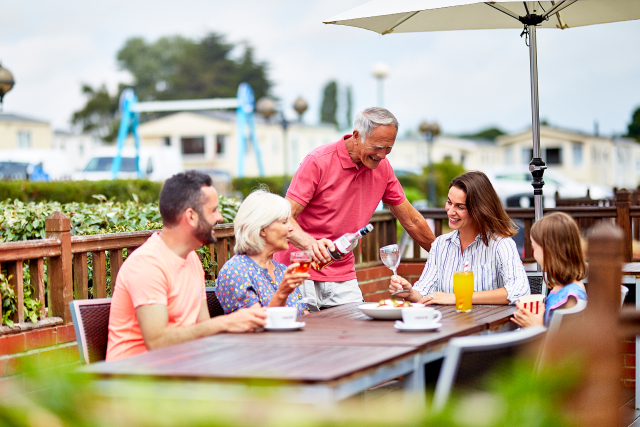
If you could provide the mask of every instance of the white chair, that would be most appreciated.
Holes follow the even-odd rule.
[[[436,412],[442,410],[448,399],[453,387],[473,388],[473,386],[483,379],[483,375],[489,372],[507,359],[516,356],[523,347],[530,344],[541,346],[547,328],[538,326],[514,331],[487,335],[455,338],[450,341],[445,351],[444,360],[437,383],[434,397],[433,408]]]
[[[582,316],[583,313],[579,313],[585,309],[587,305],[587,301],[582,300],[578,300],[575,306],[571,308],[563,309],[558,309],[554,310],[553,314],[549,323],[549,334],[552,335],[556,333],[560,329],[562,322],[567,320],[569,318],[576,318]]]
[[[621,308],[624,304],[624,302],[627,295],[629,291],[629,288],[623,285],[621,287]]]

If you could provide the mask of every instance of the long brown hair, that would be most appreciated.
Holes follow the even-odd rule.
[[[497,235],[504,238],[513,236],[518,229],[506,212],[490,181],[484,173],[477,171],[473,171],[462,174],[451,181],[449,188],[455,187],[465,192],[466,196],[466,207],[470,215],[480,232],[481,238],[484,244],[488,246],[489,240]]]
[[[546,273],[547,286],[552,289],[557,283],[564,286],[577,280],[581,280],[587,275],[587,268],[582,249],[579,229],[573,218],[565,213],[555,212],[545,216],[534,224],[530,233],[532,239],[543,249],[543,269]]]

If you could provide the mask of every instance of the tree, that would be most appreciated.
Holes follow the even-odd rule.
[[[478,139],[495,140],[497,137],[506,134],[503,131],[495,127],[491,127],[480,131],[474,134],[469,134],[461,135],[462,138]]]
[[[337,85],[336,81],[330,81],[325,85],[323,93],[323,99],[321,107],[321,114],[320,121],[323,123],[330,123],[338,126],[337,115]]]
[[[86,104],[81,110],[74,112],[71,121],[75,125],[80,126],[83,132],[87,132],[106,141],[114,141],[118,133],[119,120],[115,119],[118,109],[118,97],[110,95],[105,85],[95,89],[86,84],[82,86],[82,93],[86,95],[88,99]]]
[[[352,108],[353,110],[352,90],[351,86],[347,86],[346,91],[346,128],[350,130],[353,123],[353,115]]]
[[[119,68],[130,72],[133,78],[132,86],[140,101],[214,98],[236,98],[239,83],[246,82],[252,86],[256,99],[269,95],[272,84],[267,77],[267,63],[255,61],[253,48],[246,43],[236,45],[226,42],[224,36],[212,33],[199,40],[194,40],[179,36],[163,37],[153,42],[148,42],[139,37],[129,38],[117,54]],[[118,94],[111,97],[104,87],[95,90],[85,85],[82,90],[89,98],[83,109],[73,113],[72,124],[81,125],[84,131],[92,132],[106,141],[113,141],[115,133],[103,131],[105,127],[118,129],[116,117],[119,94],[125,86],[121,84]],[[110,99],[113,109],[105,109],[106,99]],[[233,58],[236,52],[241,48],[238,58]],[[160,114],[153,114],[142,118],[154,117]],[[98,126],[102,131],[97,132]]]
[[[635,110],[632,116],[632,120],[628,127],[628,132],[626,136],[634,138],[640,143],[640,107]]]

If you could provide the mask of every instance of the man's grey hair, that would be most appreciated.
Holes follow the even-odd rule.
[[[280,196],[261,189],[254,191],[244,200],[239,209],[234,220],[234,228],[236,240],[234,251],[237,254],[255,255],[263,251],[266,245],[264,238],[260,234],[261,230],[267,227],[275,221],[285,221],[291,216],[291,206],[289,202]]]
[[[370,107],[358,113],[355,118],[354,123],[354,129],[358,131],[361,137],[361,143],[370,136],[374,129],[380,126],[393,125],[398,131],[398,122],[394,115],[391,112],[384,108],[378,107]]]

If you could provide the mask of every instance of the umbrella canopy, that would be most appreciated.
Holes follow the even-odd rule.
[[[328,19],[325,23],[358,27],[382,34],[410,32],[461,30],[522,28],[524,23],[518,19],[536,10],[536,15],[549,17],[536,26],[540,28],[569,28],[597,24],[640,19],[640,2],[636,0],[566,0],[533,2],[509,1],[436,0],[375,0]]]
[[[597,24],[640,19],[640,0],[567,0],[545,1],[496,1],[458,0],[375,0],[328,19],[325,23],[357,27],[383,34],[414,32],[462,30],[524,28],[529,38],[532,116],[533,158],[530,164],[533,182],[535,205],[535,219],[542,217],[542,200],[543,174],[546,166],[540,156],[538,89],[536,28],[555,28],[562,29]]]

